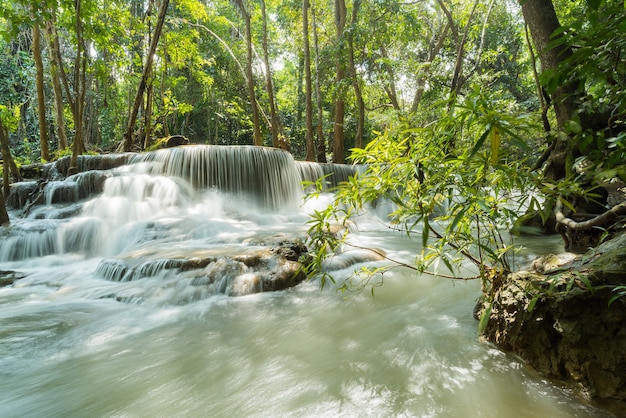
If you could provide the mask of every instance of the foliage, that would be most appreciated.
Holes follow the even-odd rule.
[[[310,224],[309,232],[317,252],[310,271],[328,277],[324,269],[324,261],[350,244],[345,226],[352,218],[384,201],[393,203],[394,208],[388,216],[392,229],[421,240],[422,250],[415,260],[416,270],[442,276],[444,266],[452,276],[457,276],[463,264],[469,261],[478,267],[480,277],[487,281],[490,272],[506,273],[512,269],[509,258],[515,247],[501,233],[511,227],[517,216],[528,208],[527,192],[536,188],[536,181],[522,161],[507,158],[515,148],[526,148],[523,135],[531,129],[527,115],[519,113],[502,113],[503,103],[484,94],[477,89],[461,103],[428,126],[416,128],[406,122],[382,132],[363,150],[353,150],[353,162],[367,165],[366,172],[337,187],[334,205],[324,210],[316,212]]]
[[[626,141],[626,90],[623,86],[626,81],[626,39],[622,34],[626,32],[626,9],[623,2],[611,1],[589,1],[577,12],[585,15],[587,19],[575,19],[562,27],[563,36],[553,46],[564,44],[574,45],[572,56],[564,61],[558,69],[543,74],[544,84],[551,90],[564,83],[576,83],[579,92],[585,92],[579,99],[577,120],[571,121],[568,132],[579,143],[587,162],[594,166],[590,169],[598,181],[604,181],[613,177],[619,177],[626,181],[625,147]]]

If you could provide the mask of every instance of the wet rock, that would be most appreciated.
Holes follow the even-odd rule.
[[[22,208],[28,204],[33,198],[37,196],[40,189],[44,186],[45,182],[31,181],[13,183],[6,201],[7,208],[17,209]]]
[[[598,247],[595,251],[558,266],[552,257],[539,263],[541,272],[522,272],[511,274],[498,283],[493,280],[491,289],[477,307],[476,317],[489,313],[489,319],[482,336],[502,349],[517,354],[543,375],[572,384],[585,396],[619,415],[626,415],[626,298],[620,298],[609,304],[616,286],[626,286],[626,234],[622,235]]]
[[[119,258],[102,260],[95,273],[101,278],[114,281],[129,281],[150,278],[168,278],[175,277],[178,282],[184,282],[191,287],[203,287],[206,291],[201,294],[225,294],[231,296],[240,296],[262,292],[282,290],[295,286],[307,278],[298,259],[306,255],[307,249],[298,239],[290,241],[278,237],[269,241],[280,242],[277,246],[248,246],[238,247],[228,246],[194,250],[160,249],[152,248],[131,253]]]
[[[123,154],[86,155],[78,156],[77,163],[78,172],[83,172],[93,170],[108,170],[128,164],[133,154],[129,153],[125,153]],[[50,172],[47,177],[51,180],[58,180],[63,179],[68,172],[70,163],[70,156],[66,156],[51,164]]]
[[[168,138],[166,144],[166,148],[177,147],[175,146],[185,145],[189,144],[189,140],[185,137],[181,135],[173,135]]]
[[[41,163],[34,163],[32,164],[25,164],[20,166],[19,169],[21,175],[23,179],[43,179],[46,173],[45,169],[45,165]]]
[[[0,288],[13,285],[14,282],[27,276],[26,275],[26,274],[14,271],[0,271]]]

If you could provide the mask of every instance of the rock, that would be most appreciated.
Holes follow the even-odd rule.
[[[489,320],[481,336],[504,350],[515,353],[544,376],[572,384],[585,396],[619,415],[626,415],[626,316],[626,298],[617,299],[609,305],[609,301],[616,293],[612,290],[617,286],[626,286],[626,233],[600,246],[593,252],[558,266],[553,256],[539,263],[544,274],[525,272],[509,274],[502,282],[492,286],[475,311],[477,318],[490,307]]]
[[[186,145],[189,144],[189,140],[185,137],[181,135],[173,135],[168,138],[166,144],[166,148],[174,147],[182,145]]]
[[[9,271],[0,271],[0,288],[13,285],[14,282],[27,276],[25,275],[27,274],[19,273],[21,272]]]
[[[238,247],[228,246],[194,250],[162,249],[149,248],[131,253],[116,259],[103,260],[98,267],[96,274],[101,278],[114,281],[128,281],[174,275],[180,281],[192,286],[207,288],[205,294],[222,293],[231,296],[240,296],[262,292],[282,290],[295,286],[307,278],[299,260],[307,255],[307,249],[299,239],[288,241],[281,237],[269,241],[277,241],[279,245],[265,246],[248,246]]]

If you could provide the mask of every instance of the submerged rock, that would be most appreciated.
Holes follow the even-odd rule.
[[[26,277],[26,274],[14,271],[0,271],[0,288],[13,285],[14,282],[23,278]]]
[[[477,305],[476,316],[489,315],[489,319],[482,333],[483,337],[503,350],[515,353],[543,375],[575,385],[583,395],[619,415],[626,414],[626,318],[626,297],[610,300],[616,295],[615,287],[626,286],[626,233],[600,246],[591,253],[558,266],[552,257],[537,264],[541,272],[522,272],[510,274],[500,282],[494,279],[483,300]]]

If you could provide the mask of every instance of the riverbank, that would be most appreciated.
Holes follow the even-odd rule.
[[[481,337],[505,351],[516,354],[545,377],[563,382],[574,387],[578,393],[598,405],[620,416],[626,414],[626,298],[614,298],[617,294],[614,288],[626,285],[626,234],[622,233],[592,250],[571,260],[559,260],[556,256],[539,259],[530,270],[510,274],[503,278],[497,278],[487,284],[482,301],[477,305],[475,313],[477,319],[488,315],[489,319],[481,333]]]

